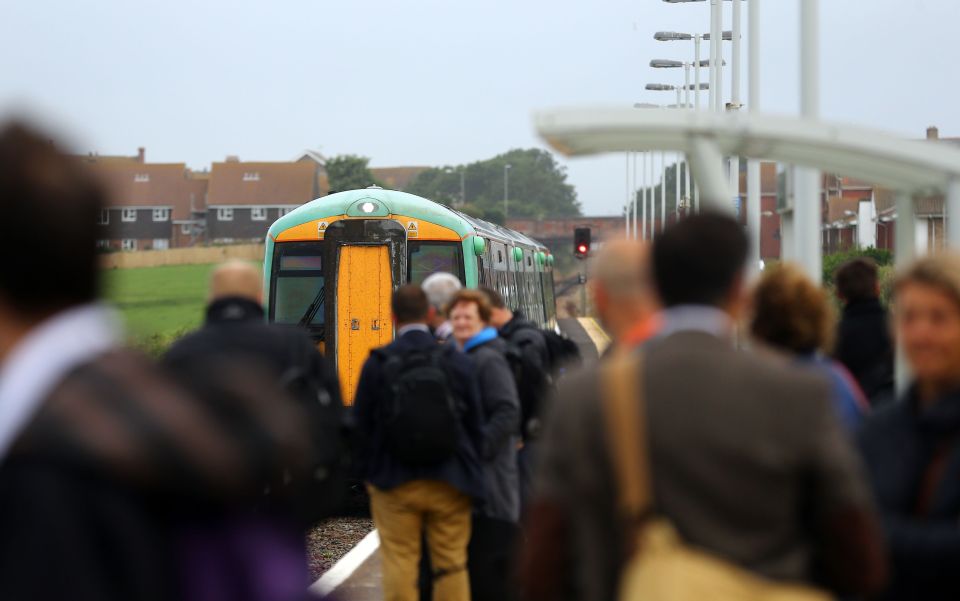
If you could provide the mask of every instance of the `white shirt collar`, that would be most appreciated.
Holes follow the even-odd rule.
[[[682,331],[693,331],[707,333],[720,338],[729,337],[734,329],[733,322],[728,314],[717,308],[704,305],[680,305],[666,309],[661,312],[662,324],[658,336],[663,338]]]
[[[421,331],[429,334],[430,332],[429,328],[426,324],[422,323],[411,323],[413,324],[408,324],[402,327],[397,331],[396,336],[398,338],[409,332],[414,331]]]
[[[119,319],[114,310],[99,304],[89,304],[66,310],[49,318],[30,331],[21,341],[16,344],[0,367],[0,458],[4,454],[43,402],[69,371],[118,345],[122,332]]]

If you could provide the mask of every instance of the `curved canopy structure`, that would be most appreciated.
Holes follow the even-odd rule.
[[[960,149],[945,145],[909,139],[867,128],[833,124],[807,119],[735,112],[721,113],[659,109],[640,110],[616,107],[544,110],[535,115],[536,130],[554,149],[568,156],[587,155],[606,152],[667,150],[686,153],[705,202],[720,210],[730,210],[728,179],[721,166],[723,156],[742,156],[810,167],[872,182],[907,195],[944,194],[947,198],[948,216],[960,216]],[[960,217],[949,219],[949,236],[952,244],[960,243]]]

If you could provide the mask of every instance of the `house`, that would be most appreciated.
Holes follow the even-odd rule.
[[[238,242],[263,241],[270,224],[283,215],[302,204],[321,196],[318,166],[314,161],[270,162],[241,162],[237,157],[228,157],[226,161],[214,163],[209,175],[209,186],[207,195],[206,238],[208,243],[224,244]]]
[[[97,222],[102,232],[98,240],[98,246],[104,249],[123,250],[159,250],[195,244],[202,236],[202,229],[186,226],[195,222],[197,213],[202,211],[206,193],[206,181],[201,177],[196,178],[184,163],[146,163],[144,148],[140,148],[134,157],[89,155],[82,157],[103,184],[107,192],[107,206],[102,209]]]
[[[384,188],[401,191],[404,191],[417,176],[431,167],[410,166],[408,167],[388,167],[370,168],[371,173],[376,180],[382,183]]]

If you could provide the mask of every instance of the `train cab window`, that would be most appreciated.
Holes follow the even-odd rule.
[[[322,243],[314,242],[278,243],[275,248],[272,278],[270,312],[270,320],[277,323],[290,324],[298,324],[325,285],[322,250]],[[323,325],[325,317],[324,304],[322,299],[310,324],[312,330]]]
[[[445,272],[455,274],[462,282],[464,281],[462,251],[461,243],[453,242],[431,242],[409,241],[408,246],[408,282],[414,284],[420,285],[426,277],[436,272]]]

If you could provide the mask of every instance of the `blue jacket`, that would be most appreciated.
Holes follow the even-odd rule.
[[[362,370],[353,408],[358,444],[358,462],[362,477],[377,488],[387,490],[413,480],[437,480],[445,482],[477,500],[484,499],[483,475],[478,451],[482,443],[482,416],[476,379],[471,360],[451,347],[444,348],[451,368],[458,376],[452,384],[466,408],[461,424],[458,453],[440,465],[427,467],[403,465],[393,458],[386,448],[381,409],[388,401],[382,359],[375,353],[370,356]],[[415,350],[436,349],[438,344],[429,332],[414,330],[406,333],[381,349],[388,354],[401,354]]]
[[[960,599],[960,525],[960,390],[945,396],[932,406],[922,410],[912,389],[904,400],[883,407],[866,420],[860,434],[860,445],[883,519],[892,561],[892,584],[885,599],[934,601]]]

